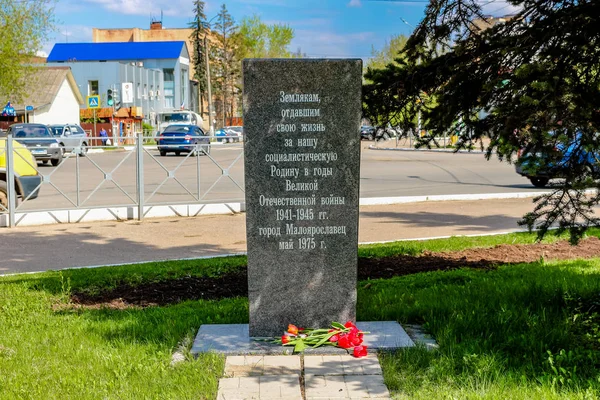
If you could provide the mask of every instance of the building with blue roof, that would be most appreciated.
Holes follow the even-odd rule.
[[[55,44],[47,59],[48,65],[69,66],[83,96],[100,94],[103,107],[111,107],[107,103],[109,90],[111,90],[117,107],[134,107],[145,121],[154,125],[159,112],[182,108],[191,109],[190,105],[195,104],[192,100],[189,77],[190,69],[190,56],[184,41],[168,41],[164,42],[116,42],[94,43],[59,43]],[[132,88],[132,91],[122,92],[125,87]],[[122,85],[129,82],[132,85]]]
[[[56,43],[47,59],[47,62],[90,61],[122,61],[126,62],[153,59],[160,60],[177,59],[182,56],[189,59],[189,55],[184,41],[168,41],[164,42],[124,42],[102,43]]]

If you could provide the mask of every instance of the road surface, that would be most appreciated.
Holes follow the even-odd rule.
[[[430,152],[385,151],[369,149],[367,142],[362,142],[360,194],[362,198],[459,194],[529,192],[537,190],[527,180],[514,172],[513,166],[494,160],[487,161],[482,154],[474,154]],[[175,156],[160,157],[155,149],[150,148],[144,149],[143,166],[144,201],[148,205],[206,202],[239,202],[244,200],[244,161],[241,144],[213,145],[210,156],[193,157]],[[137,204],[136,155],[134,151],[107,151],[103,153],[90,154],[86,157],[67,157],[59,167],[40,165],[39,170],[45,177],[38,199],[22,203],[17,211],[65,209]]]

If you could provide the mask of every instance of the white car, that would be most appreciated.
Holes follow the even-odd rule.
[[[65,151],[72,151],[81,156],[85,156],[88,150],[88,141],[87,135],[80,125],[74,124],[55,124],[51,125],[48,125],[53,135],[59,142]]]

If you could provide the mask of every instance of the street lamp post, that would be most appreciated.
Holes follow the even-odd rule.
[[[211,81],[210,66],[208,54],[208,45],[207,34],[204,38],[205,56],[206,63],[207,83],[207,89],[209,122],[209,132],[210,136],[214,136],[214,133],[212,117],[212,96]]]
[[[212,97],[211,76],[210,72],[209,51],[208,35],[205,31],[204,42],[205,60],[206,64],[207,84],[208,109],[209,119],[209,135],[214,137],[213,114],[212,116],[213,110]],[[205,23],[205,28],[211,29],[211,22],[219,16],[218,14]]]

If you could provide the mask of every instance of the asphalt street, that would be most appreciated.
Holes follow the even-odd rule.
[[[517,175],[511,165],[494,159],[487,162],[482,154],[391,151],[372,150],[368,148],[370,142],[361,142],[361,198],[460,194],[528,192],[537,190],[526,179]],[[169,155],[161,158],[155,148],[144,148],[143,167],[144,202],[148,205],[206,202],[238,202],[244,200],[244,161],[241,144],[213,145],[210,156],[181,156]],[[39,198],[21,203],[18,211],[65,209],[136,204],[137,199],[136,156],[135,151],[107,151],[103,153],[90,154],[86,157],[68,157],[57,167],[39,165],[39,171],[45,176]]]

